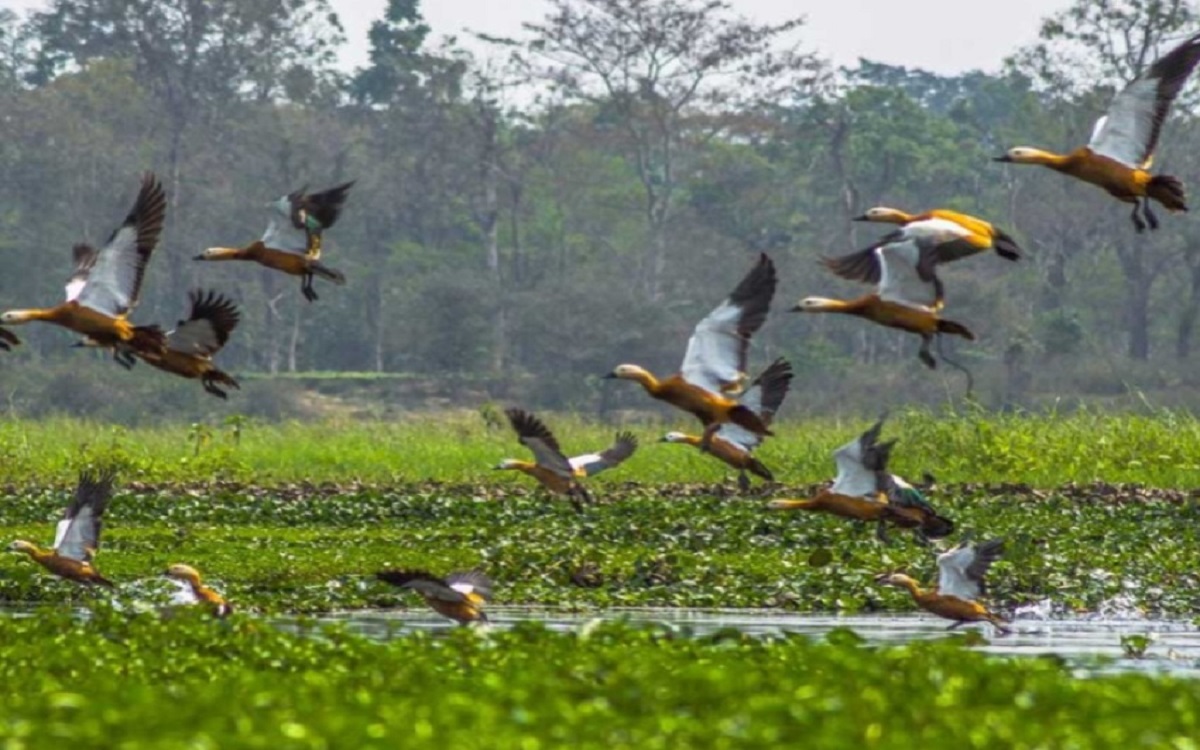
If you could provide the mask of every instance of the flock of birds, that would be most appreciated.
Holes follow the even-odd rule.
[[[238,383],[211,362],[238,322],[238,310],[227,298],[212,291],[192,291],[190,317],[166,335],[156,326],[134,326],[126,319],[138,300],[146,265],[162,231],[166,202],[160,183],[148,173],[132,210],[101,250],[78,244],[65,302],[53,308],[8,311],[0,315],[0,324],[47,321],[81,334],[80,345],[112,349],[115,360],[127,367],[139,359],[170,373],[200,380],[210,393],[225,398],[218,384],[236,388]],[[636,381],[649,396],[696,416],[704,430],[698,435],[670,431],[662,441],[691,445],[737,470],[739,486],[747,491],[751,475],[773,482],[773,474],[753,453],[771,433],[770,424],[786,396],[794,373],[788,361],[777,359],[751,382],[746,374],[751,338],[764,324],[778,283],[774,263],[764,253],[731,294],[695,326],[679,372],[661,379],[637,364],[619,364],[605,377]],[[921,337],[920,360],[931,369],[937,362],[929,348],[945,334],[975,339],[968,327],[942,317],[945,295],[937,266],[988,251],[1015,262],[1024,254],[1012,236],[979,218],[943,209],[915,215],[880,206],[855,219],[899,225],[896,229],[862,251],[822,261],[837,276],[876,285],[874,291],[851,301],[808,296],[791,311],[853,315]],[[1152,201],[1173,212],[1187,210],[1183,185],[1177,177],[1149,173],[1161,129],[1173,102],[1200,60],[1200,33],[1169,51],[1117,94],[1086,145],[1064,155],[1026,147],[1013,148],[996,161],[1041,165],[1099,187],[1134,208],[1130,217],[1138,232],[1159,227]],[[768,509],[818,512],[876,524],[878,538],[886,544],[888,527],[911,529],[921,541],[949,537],[955,525],[933,508],[920,489],[887,470],[895,440],[879,442],[884,419],[833,453],[838,475],[811,499],[774,499]],[[275,214],[262,238],[242,248],[210,247],[196,260],[246,260],[301,278],[304,298],[315,301],[314,277],[344,285],[345,275],[319,262],[323,232],[336,222],[352,182],[318,193],[293,192],[272,204]],[[989,622],[1004,634],[1007,622],[982,602],[985,575],[1004,550],[1002,539],[965,541],[938,556],[939,582],[928,590],[904,573],[884,573],[877,582],[906,589],[919,607],[954,623]],[[633,434],[619,432],[613,445],[599,452],[568,458],[547,426],[527,410],[509,409],[506,414],[521,443],[532,452],[534,461],[506,459],[496,468],[524,472],[553,493],[565,495],[580,509],[590,498],[581,481],[630,459],[639,446]],[[83,473],[50,549],[19,539],[10,546],[57,576],[80,583],[113,587],[92,564],[100,542],[101,519],[112,493],[113,473]],[[485,605],[492,598],[492,583],[481,570],[454,572],[442,578],[420,570],[386,570],[376,574],[383,581],[417,592],[440,614],[462,623],[486,621]],[[206,605],[216,617],[230,613],[230,605],[189,566],[175,563],[165,574],[179,584],[175,603]],[[0,349],[20,342],[0,326]]]

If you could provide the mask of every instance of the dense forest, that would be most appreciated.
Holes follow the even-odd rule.
[[[1040,40],[1013,52],[1001,71],[949,77],[863,60],[854,69],[836,69],[807,51],[803,20],[771,27],[748,21],[720,0],[551,0],[549,13],[517,39],[487,39],[495,54],[476,57],[423,22],[419,0],[392,0],[369,34],[369,65],[351,72],[334,65],[345,36],[327,0],[53,0],[41,12],[0,14],[0,258],[0,308],[29,307],[59,302],[75,241],[102,242],[128,208],[143,169],[158,172],[169,192],[168,224],[149,271],[136,321],[172,323],[184,313],[188,290],[221,289],[239,302],[244,320],[219,358],[223,368],[260,384],[220,404],[189,382],[146,370],[128,374],[98,353],[72,349],[67,332],[38,325],[21,328],[24,345],[2,357],[8,408],[24,415],[111,405],[116,390],[153,386],[155,396],[234,412],[263,410],[264,382],[283,382],[287,373],[375,373],[443,384],[441,397],[520,399],[535,406],[594,410],[644,406],[641,390],[597,379],[620,361],[664,371],[677,367],[691,326],[732,287],[762,250],[774,257],[782,278],[772,317],[755,343],[756,367],[784,355],[797,367],[793,409],[871,411],[886,405],[962,397],[963,377],[951,368],[929,372],[916,360],[917,340],[855,319],[787,313],[799,296],[859,292],[820,267],[817,259],[865,246],[883,231],[850,219],[875,204],[919,211],[942,206],[986,217],[1016,236],[1029,254],[1015,265],[988,255],[946,269],[947,315],[974,328],[977,342],[946,342],[947,353],[973,370],[978,401],[988,407],[1038,407],[1060,400],[1102,404],[1148,395],[1158,405],[1196,404],[1200,301],[1200,217],[1172,215],[1157,232],[1134,233],[1126,207],[1092,187],[1040,170],[991,162],[1010,145],[1034,145],[1064,152],[1085,142],[1113,92],[1200,23],[1195,6],[1183,0],[1085,0],[1043,23]],[[341,222],[327,234],[324,260],[350,277],[345,288],[318,284],[319,302],[305,302],[296,279],[246,264],[196,264],[190,258],[210,245],[244,245],[263,233],[269,201],[304,184],[316,189],[356,180]],[[1190,85],[1167,125],[1154,170],[1178,175],[1200,195],[1200,123]]]

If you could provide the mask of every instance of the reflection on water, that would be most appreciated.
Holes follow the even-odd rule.
[[[1019,611],[1009,636],[997,637],[990,626],[973,626],[991,641],[976,648],[985,652],[1013,656],[1059,656],[1078,666],[1081,675],[1118,671],[1169,672],[1175,675],[1200,676],[1200,633],[1192,623],[1179,620],[1149,619],[1122,612],[1119,616],[1046,617],[1036,610]],[[844,616],[786,613],[769,610],[717,610],[626,608],[575,614],[536,608],[495,606],[488,610],[492,627],[506,627],[519,622],[537,621],[557,630],[577,630],[590,621],[623,619],[633,622],[652,622],[700,635],[731,628],[753,635],[793,633],[821,637],[834,628],[849,628],[871,643],[896,643],[945,637],[947,621],[916,613],[909,615],[876,614]],[[416,609],[347,612],[316,618],[308,622],[338,623],[347,630],[372,638],[385,639],[413,630],[440,630],[459,627],[426,610]],[[1121,637],[1151,635],[1153,640],[1142,659],[1125,658]],[[285,628],[297,628],[297,619],[279,619],[275,622]],[[1094,657],[1108,657],[1116,661],[1102,662]]]
[[[1190,621],[1143,618],[1135,609],[1116,607],[1092,615],[1066,616],[1049,606],[1031,605],[1018,610],[1009,636],[996,637],[990,626],[972,626],[991,641],[975,648],[991,654],[1026,657],[1054,655],[1069,661],[1081,676],[1110,672],[1134,671],[1200,677],[1200,632]],[[537,621],[554,630],[577,630],[596,620],[624,620],[634,623],[654,623],[686,633],[704,635],[731,628],[752,635],[801,634],[820,638],[835,628],[849,628],[870,643],[894,644],[946,636],[946,621],[918,613],[906,614],[827,615],[787,613],[771,610],[732,610],[624,608],[578,613],[539,608],[494,606],[488,610],[492,628],[505,628],[521,622]],[[365,637],[384,640],[415,630],[438,631],[459,627],[424,608],[352,611],[311,618],[273,617],[270,622],[292,632],[310,632],[312,626],[333,623]],[[1121,643],[1123,637],[1148,635],[1153,639],[1143,658],[1127,658]],[[0,616],[28,617],[34,608],[8,605],[0,607]]]

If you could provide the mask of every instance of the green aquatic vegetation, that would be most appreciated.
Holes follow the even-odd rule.
[[[294,635],[245,616],[222,622],[185,615],[166,620],[101,611],[85,622],[58,611],[42,611],[33,619],[0,619],[0,743],[12,750],[48,746],[169,750],[177,748],[581,748],[946,747],[1188,748],[1200,731],[1200,694],[1188,680],[1130,674],[1078,678],[1060,660],[993,658],[966,648],[962,637],[895,647],[868,647],[850,631],[834,631],[824,642],[789,636],[755,639],[731,632],[691,638],[663,628],[602,624],[560,634],[530,623],[505,631],[413,632],[379,643],[330,628]]]
[[[213,489],[163,486],[119,490],[110,508],[98,565],[106,576],[123,585],[158,575],[171,562],[193,563],[240,608],[269,612],[318,612],[341,608],[415,606],[398,591],[373,580],[372,573],[384,567],[423,567],[438,572],[481,566],[495,579],[497,603],[583,608],[620,606],[780,607],[803,612],[913,611],[906,594],[873,583],[879,572],[903,570],[924,581],[936,580],[935,551],[898,532],[890,546],[879,545],[870,527],[827,516],[766,511],[763,500],[714,496],[721,487],[684,485],[617,488],[579,515],[567,503],[531,490],[525,494],[467,485],[412,485],[338,492],[337,488]],[[1062,611],[1095,610],[1116,599],[1158,614],[1185,615],[1194,612],[1200,583],[1200,539],[1195,516],[1183,493],[1111,486],[1069,487],[1049,491],[992,487],[944,485],[930,495],[940,510],[956,520],[960,533],[1007,539],[1007,551],[990,576],[992,599],[1002,610],[1049,599]],[[23,538],[48,541],[65,496],[60,490],[0,495],[0,540]],[[63,601],[88,595],[47,575],[23,557],[0,555],[0,601]]]

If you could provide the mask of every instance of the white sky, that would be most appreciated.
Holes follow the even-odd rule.
[[[832,60],[839,65],[853,65],[859,57],[951,74],[973,69],[996,71],[1006,55],[1035,39],[1042,18],[1069,5],[1071,0],[730,0],[737,13],[764,22],[778,22],[797,15],[805,16],[808,22],[802,37],[804,47]],[[542,0],[422,0],[421,9],[435,36],[456,35],[466,42],[466,29],[497,35],[519,35],[522,21],[539,21],[547,7]],[[350,69],[366,62],[366,33],[371,22],[381,17],[387,0],[329,0],[345,27],[348,41],[342,54],[342,64]],[[20,10],[46,7],[47,0],[0,0],[0,6]]]

